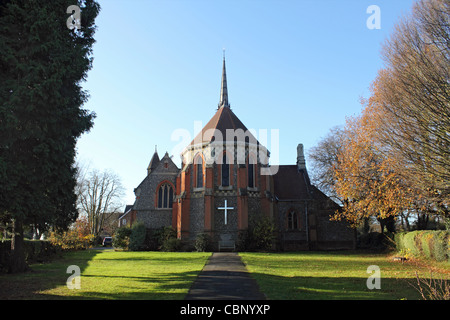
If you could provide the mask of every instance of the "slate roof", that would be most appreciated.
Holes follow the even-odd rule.
[[[305,170],[298,170],[297,165],[280,165],[277,174],[273,175],[274,189],[274,193],[276,197],[280,200],[301,200],[310,199],[311,197],[309,192],[310,188],[309,179]]]
[[[197,136],[192,141],[190,145],[201,143],[209,143],[215,141],[218,137],[214,137],[215,129],[220,131],[222,135],[222,139],[225,141],[227,137],[226,129],[234,129],[232,130],[242,129],[244,133],[248,133],[249,138],[251,142],[258,143],[255,137],[249,132],[247,132],[247,128],[239,119],[229,107],[220,107],[214,115]]]
[[[249,136],[247,141],[259,144],[255,137],[249,132],[247,128],[232,111],[229,104],[228,97],[227,82],[225,62],[225,58],[224,56],[221,85],[220,98],[218,109],[215,114],[196,137],[192,141],[190,145],[215,142],[219,137],[214,137],[215,129],[219,130],[222,135],[222,140],[227,141],[226,130],[231,129],[235,131],[240,129]]]
[[[157,152],[155,149],[155,152],[149,164],[147,169],[149,173],[157,167],[160,162],[160,160]]]

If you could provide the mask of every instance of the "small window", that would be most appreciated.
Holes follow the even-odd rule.
[[[173,188],[168,184],[162,184],[158,190],[158,200],[157,207],[160,208],[172,208],[173,202]]]
[[[254,164],[250,163],[248,165],[248,187],[253,188],[255,184],[254,183]]]
[[[298,216],[296,212],[292,210],[288,214],[288,229],[290,230],[294,230],[298,229]]]
[[[227,155],[224,152],[223,156],[223,159],[221,167],[222,186],[229,186],[230,184],[230,167]]]
[[[196,157],[194,162],[196,171],[195,173],[196,177],[196,187],[198,188],[202,188],[203,186],[203,159],[200,155]]]
[[[164,187],[164,191],[163,189],[164,193],[163,202],[163,207],[166,208],[168,207],[168,189],[166,184]]]
[[[255,186],[255,171],[256,167],[255,163],[254,158],[249,156],[248,161],[247,169],[248,185],[249,188],[254,188]]]

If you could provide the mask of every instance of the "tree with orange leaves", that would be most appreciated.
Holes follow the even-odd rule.
[[[411,15],[400,21],[392,34],[383,47],[383,56],[386,66],[380,71],[371,88],[371,97],[363,103],[364,108],[361,116],[348,120],[339,142],[334,144],[339,146],[338,154],[332,157],[332,164],[326,162],[326,173],[332,182],[325,180],[339,199],[343,199],[343,209],[335,215],[335,219],[347,219],[355,226],[364,218],[375,216],[381,221],[412,211],[421,214],[433,214],[450,218],[450,0],[419,0],[414,6]],[[324,151],[323,146],[319,144],[318,148]]]
[[[388,222],[393,222],[396,216],[410,205],[410,201],[405,183],[401,178],[392,168],[392,160],[384,156],[380,151],[380,147],[376,142],[375,136],[377,132],[376,122],[372,116],[371,109],[367,108],[360,117],[348,119],[345,128],[345,134],[341,143],[342,147],[333,168],[335,180],[335,191],[344,201],[343,209],[335,214],[334,219],[339,220],[344,218],[356,227],[363,219],[373,216],[377,218],[383,229],[385,224],[391,232],[393,224],[388,225]]]
[[[420,190],[421,196],[437,214],[450,215],[450,14],[450,0],[420,0],[414,6],[411,15],[399,23],[391,36],[384,45],[382,53],[386,66],[378,75],[372,86],[371,108],[379,114],[377,141],[383,145],[383,153],[394,160],[392,164],[396,172],[409,181],[410,185]]]

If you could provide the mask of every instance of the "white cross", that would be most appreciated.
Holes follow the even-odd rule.
[[[224,215],[225,219],[224,220],[226,226],[227,223],[227,211],[230,209],[234,209],[234,207],[227,207],[227,200],[225,200],[225,204],[224,207],[218,207],[218,209],[223,210],[224,210]]]

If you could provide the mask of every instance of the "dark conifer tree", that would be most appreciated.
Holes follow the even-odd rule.
[[[64,229],[77,218],[75,188],[75,169],[74,164],[76,142],[78,137],[92,127],[95,114],[82,108],[89,95],[80,87],[92,65],[92,47],[94,43],[95,20],[100,10],[99,4],[92,0],[75,1],[71,0],[0,0],[0,220],[11,222],[14,235],[12,236],[10,272],[21,272],[27,268],[24,257],[23,246],[23,227],[29,225],[37,226],[41,231],[51,226]],[[80,29],[68,27],[67,21],[72,22],[71,14],[67,12],[67,8],[75,3],[80,9]]]

